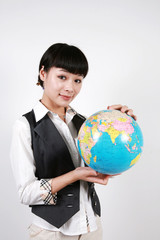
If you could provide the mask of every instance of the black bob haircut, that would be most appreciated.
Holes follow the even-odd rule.
[[[43,68],[45,72],[49,72],[50,68],[55,67],[64,69],[73,74],[76,74],[81,75],[84,77],[87,75],[88,71],[88,62],[85,56],[82,51],[78,48],[74,46],[66,44],[67,43],[57,43],[50,46],[43,55],[40,61],[39,67],[39,71]],[[41,85],[42,88],[43,86],[43,81],[41,80],[39,74],[38,77],[38,81],[37,85]]]

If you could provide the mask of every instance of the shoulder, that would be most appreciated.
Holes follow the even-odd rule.
[[[13,133],[20,134],[25,133],[27,133],[25,134],[30,133],[30,128],[28,120],[27,121],[26,117],[22,116],[20,117],[14,122],[13,127]]]
[[[15,121],[12,127],[12,131],[11,146],[11,151],[13,154],[13,158],[15,153],[20,154],[25,151],[29,151],[29,150],[31,146],[31,133],[29,124],[27,120],[24,116],[21,116]]]
[[[86,117],[75,110],[73,107],[69,106],[67,110],[67,111],[70,115],[74,117],[75,115],[80,118],[82,119],[86,119]]]
[[[77,116],[83,120],[86,120],[87,117],[78,113],[77,112]]]

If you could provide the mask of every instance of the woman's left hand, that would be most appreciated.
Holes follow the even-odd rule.
[[[137,116],[133,114],[133,110],[128,108],[128,106],[119,104],[115,105],[112,105],[107,107],[107,109],[112,110],[119,110],[123,113],[125,113],[130,116],[136,120],[137,120]]]

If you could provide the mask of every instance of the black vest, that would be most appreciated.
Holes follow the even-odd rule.
[[[35,117],[33,109],[32,111],[24,115],[29,122],[31,131],[32,141],[32,147],[36,165],[36,172],[35,174],[38,179],[47,179],[54,178],[66,173],[75,169],[74,165],[71,158],[69,151],[63,139],[54,124],[48,116],[47,113],[40,121],[36,122]],[[79,199],[80,181],[77,181],[60,190],[57,194],[57,205],[32,205],[32,212],[38,216],[42,218],[54,226],[59,228],[71,218],[75,214],[79,211]],[[100,216],[100,205],[99,200],[94,188],[94,183],[88,183],[89,187],[89,195],[91,196],[92,206],[95,213]],[[76,114],[72,120],[78,132],[85,119],[82,115]]]

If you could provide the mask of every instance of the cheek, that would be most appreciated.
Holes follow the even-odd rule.
[[[81,89],[83,84],[82,80],[81,82],[74,82],[74,86],[77,92],[79,92]]]
[[[77,89],[76,93],[79,94],[80,90],[81,92],[82,85],[81,85],[77,87]]]
[[[55,92],[60,90],[61,87],[60,84],[59,85],[56,81],[48,80],[50,81],[46,81],[46,87],[47,87],[49,91],[55,91]]]

